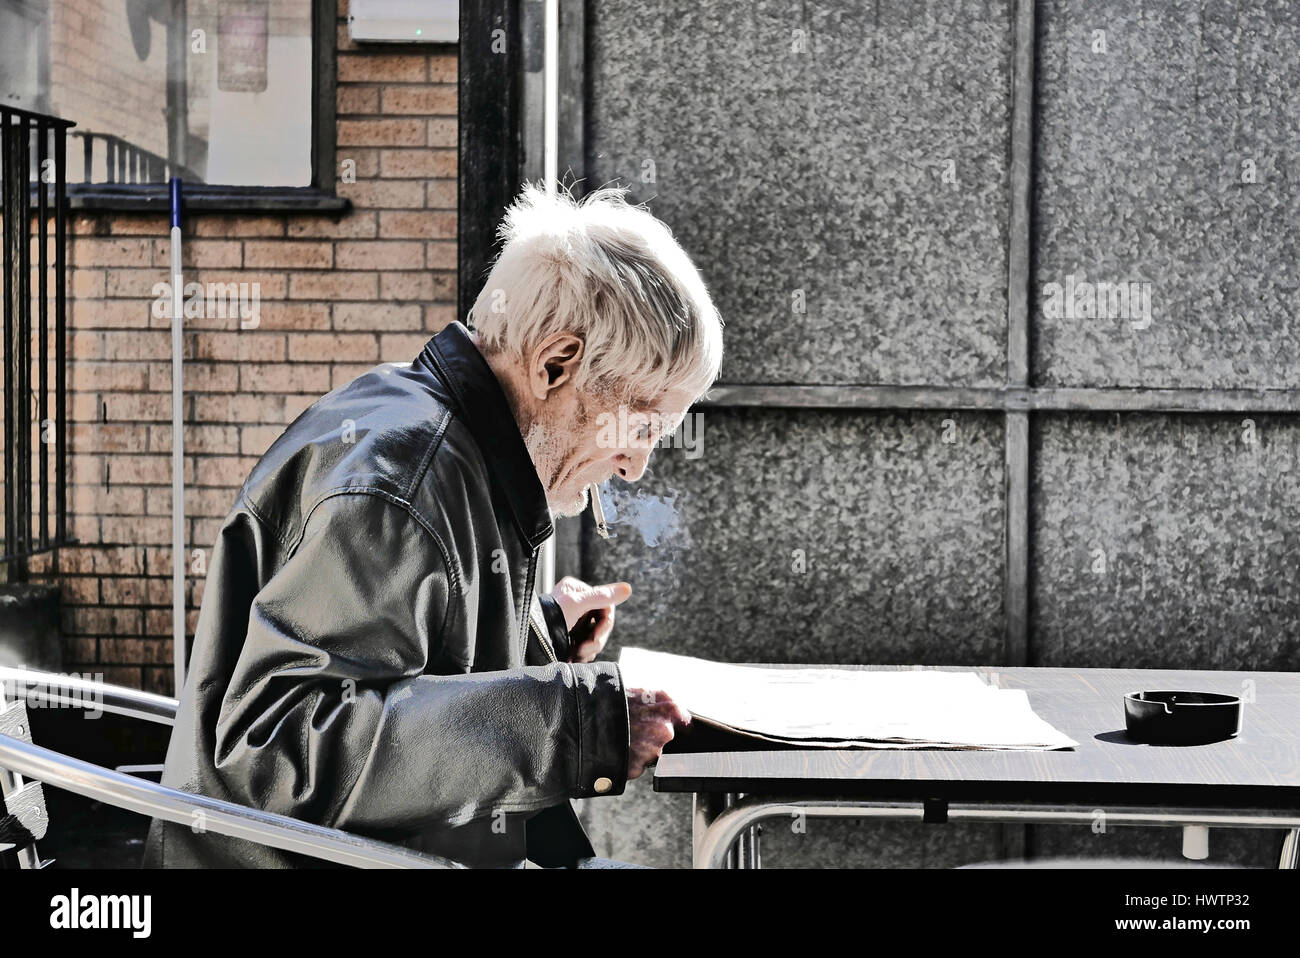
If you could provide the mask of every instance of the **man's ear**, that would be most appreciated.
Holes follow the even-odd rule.
[[[573,333],[561,332],[552,335],[541,342],[534,351],[529,370],[529,389],[534,398],[544,401],[552,392],[575,378],[583,353],[583,340]]]

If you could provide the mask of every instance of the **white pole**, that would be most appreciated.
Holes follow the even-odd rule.
[[[181,182],[179,178],[171,178],[171,228],[170,232],[172,303],[171,335],[172,349],[172,467],[173,627],[175,696],[180,699],[185,679],[186,647],[184,498],[183,477],[183,352],[182,348],[183,296],[181,208]]]
[[[546,0],[544,27],[544,146],[543,155],[545,186],[548,194],[554,195],[557,189],[558,169],[559,47],[559,0]]]
[[[558,188],[558,120],[559,86],[558,40],[559,34],[559,0],[546,0],[544,23],[544,54],[543,165],[545,189],[549,195],[554,195]],[[556,582],[555,534],[543,544],[539,558],[538,585],[540,593],[549,593]]]

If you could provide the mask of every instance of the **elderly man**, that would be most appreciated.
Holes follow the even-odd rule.
[[[722,352],[721,323],[698,272],[664,225],[614,189],[599,190],[580,203],[563,193],[551,198],[530,184],[508,212],[500,232],[505,244],[466,325],[450,324],[409,364],[383,364],[318,400],[288,428],[253,469],[215,543],[186,683],[166,760],[164,784],[439,854],[476,867],[571,866],[596,860],[568,800],[619,795],[690,717],[660,690],[626,688],[616,662],[597,661],[629,584],[592,586],[566,578],[549,597],[535,595],[539,548],[553,534],[553,516],[580,514],[591,483],[642,477],[652,449],[717,378]],[[302,867],[320,862],[186,825],[152,822],[144,866]],[[619,415],[638,428],[606,429]]]

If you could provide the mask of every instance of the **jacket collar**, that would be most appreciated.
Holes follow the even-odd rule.
[[[471,339],[467,327],[458,321],[453,321],[427,343],[420,357],[448,386],[488,465],[489,477],[506,497],[521,536],[534,549],[553,534],[554,528],[544,489],[501,385],[495,374]]]

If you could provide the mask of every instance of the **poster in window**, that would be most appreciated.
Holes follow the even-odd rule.
[[[268,22],[269,3],[265,0],[223,0],[219,7],[218,38],[218,90],[228,92],[264,92],[267,87]]]

